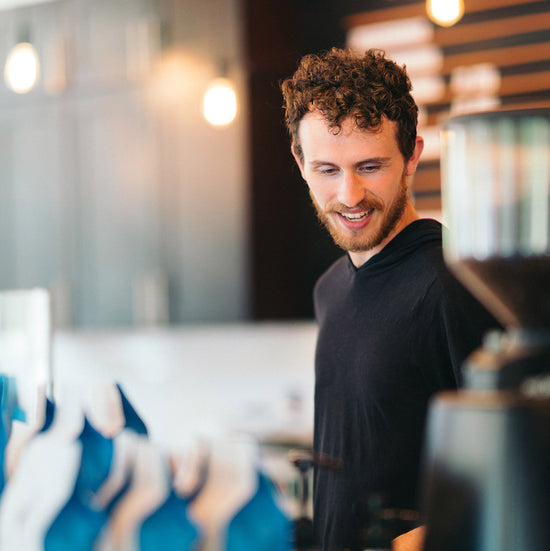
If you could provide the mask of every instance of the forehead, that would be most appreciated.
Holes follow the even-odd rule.
[[[383,117],[379,128],[370,130],[358,127],[353,118],[349,117],[343,120],[340,129],[331,127],[319,112],[310,112],[303,117],[299,126],[299,139],[305,157],[327,157],[341,153],[361,152],[371,156],[392,156],[400,153],[397,140],[397,123]]]

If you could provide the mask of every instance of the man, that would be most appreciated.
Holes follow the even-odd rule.
[[[382,494],[388,507],[417,510],[419,469],[428,399],[438,390],[456,388],[461,382],[460,366],[465,357],[481,343],[483,333],[496,322],[451,275],[443,262],[440,224],[433,220],[419,218],[408,191],[409,180],[414,174],[423,149],[423,139],[416,134],[418,109],[410,93],[411,85],[405,70],[384,57],[383,52],[372,50],[360,57],[347,50],[334,49],[321,55],[303,57],[294,76],[282,82],[286,119],[292,142],[292,152],[308,187],[319,217],[337,244],[348,253],[334,263],[320,279],[314,290],[315,312],[319,324],[316,363],[314,451],[341,461],[341,469],[317,468],[314,477],[314,524],[322,549],[353,549],[359,546],[359,535],[366,522],[369,498]]]

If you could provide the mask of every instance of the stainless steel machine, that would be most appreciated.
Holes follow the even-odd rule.
[[[460,392],[439,394],[432,403],[428,418],[424,482],[424,510],[426,518],[425,551],[550,551],[550,109],[503,111],[455,117],[448,121],[442,134],[442,189],[444,205],[444,249],[447,261],[457,276],[504,325],[505,332],[488,335],[483,346],[469,357],[464,366],[465,386]]]

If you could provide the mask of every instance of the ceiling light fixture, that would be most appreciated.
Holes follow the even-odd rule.
[[[30,32],[25,28],[20,34],[19,42],[13,48],[8,55],[5,66],[4,77],[7,86],[13,91],[19,94],[23,94],[29,92],[35,85],[38,80],[40,72],[40,65],[38,56],[36,50],[30,41]]]
[[[429,17],[433,22],[441,26],[449,27],[457,23],[462,17],[464,13],[464,4],[463,0],[426,0],[426,10]]]
[[[203,101],[203,113],[206,120],[214,126],[225,126],[231,123],[235,119],[237,112],[237,96],[235,90],[231,81],[224,77],[218,77],[211,82],[205,93]]]

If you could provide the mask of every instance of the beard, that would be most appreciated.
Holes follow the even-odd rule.
[[[362,230],[354,232],[340,228],[331,218],[338,215],[337,212],[347,210],[346,206],[340,203],[330,204],[325,211],[320,206],[310,192],[311,197],[316,210],[319,221],[327,229],[335,243],[344,250],[350,252],[363,252],[373,249],[383,242],[394,229],[402,217],[408,200],[408,189],[406,176],[403,174],[398,193],[386,211],[382,202],[375,198],[364,198],[357,206],[366,212],[374,208],[374,213],[382,213],[382,219],[377,228],[370,228],[371,224]]]

